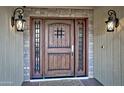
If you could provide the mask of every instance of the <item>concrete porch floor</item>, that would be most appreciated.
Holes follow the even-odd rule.
[[[56,81],[43,81],[35,82],[31,82],[27,81],[22,83],[22,86],[103,86],[101,83],[94,78],[90,78],[92,79],[86,79],[72,80],[68,81],[64,80],[60,81],[62,80],[59,81],[59,79],[56,83]]]

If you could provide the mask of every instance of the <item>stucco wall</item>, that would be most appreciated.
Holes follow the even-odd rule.
[[[21,33],[14,31],[15,30],[11,28],[11,26],[10,22],[11,16],[13,12],[13,11],[12,7],[0,7],[0,85],[21,85],[21,84],[23,81],[23,33]]]
[[[124,85],[124,7],[96,7],[94,10],[94,77],[99,80],[99,81],[105,85]],[[117,30],[118,31],[112,32],[106,32],[106,26],[105,21],[107,20],[108,16],[107,12],[108,12],[109,9],[113,9],[115,10],[120,21],[120,25]],[[104,48],[101,47],[104,46]]]

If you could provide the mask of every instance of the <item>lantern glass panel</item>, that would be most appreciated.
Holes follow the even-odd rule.
[[[24,29],[24,23],[26,22],[21,19],[17,19],[19,20],[16,20],[16,27],[17,31],[23,31]]]
[[[114,31],[114,22],[113,21],[109,21],[107,24],[107,31]]]

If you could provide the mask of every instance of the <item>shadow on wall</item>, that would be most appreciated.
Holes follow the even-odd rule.
[[[99,27],[97,28],[102,30],[103,31],[98,31],[97,30],[96,35],[100,36],[101,35],[102,42],[101,40],[102,43],[101,46],[102,49],[103,45],[105,45],[103,46],[109,49],[111,43],[116,42],[121,39],[120,35],[123,30],[124,32],[124,18],[120,18],[122,19],[119,19],[119,25],[115,30],[114,32],[107,32],[106,29],[106,24],[105,23],[101,23],[105,25],[103,27]],[[120,42],[124,44],[124,42],[122,41]],[[106,38],[106,39],[105,40],[105,38]]]
[[[123,32],[124,26],[124,18],[120,18],[122,19],[119,19],[119,25],[115,30],[114,32],[105,32],[106,34],[106,38],[109,37],[109,39],[107,39],[108,41],[106,45],[107,49],[109,47],[110,43],[116,42],[116,41],[120,40],[120,35],[122,30]],[[122,41],[121,43],[123,43]]]
[[[118,32],[122,31],[123,28],[124,30],[124,18],[121,18],[119,21],[119,27],[117,29]]]

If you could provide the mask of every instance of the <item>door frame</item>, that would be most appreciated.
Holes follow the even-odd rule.
[[[41,22],[42,26],[41,31],[42,29],[42,34],[41,38],[42,38],[40,42],[41,44],[42,42],[42,49],[40,51],[40,56],[41,54],[42,55],[42,61],[42,63],[40,65],[42,64],[42,70],[39,71],[42,71],[42,75],[44,76],[45,72],[44,74],[45,70],[44,72],[45,69],[45,65],[44,67],[45,64],[44,65],[45,56],[46,55],[43,55],[42,54],[46,54],[45,53],[45,42],[42,41],[45,41],[45,31],[44,33],[45,28],[45,24],[44,20],[73,20],[74,22],[74,34],[75,34],[76,34],[75,27],[75,20],[85,20],[85,74],[86,72],[85,76],[88,76],[88,68],[89,64],[88,59],[89,55],[88,54],[89,46],[88,41],[89,43],[89,38],[88,31],[89,33],[88,28],[88,17],[42,17],[30,16],[30,79],[32,79],[33,72],[32,74],[33,70],[32,72],[33,68],[33,64],[32,55],[33,57],[32,51],[33,53],[32,46],[32,42],[33,38],[32,37],[33,33],[32,26],[33,19],[39,19],[43,20]],[[75,76],[75,70],[76,72],[75,64],[76,60],[75,55],[76,51],[75,53],[75,48],[74,51],[74,78]],[[74,48],[76,46],[75,44],[76,40],[76,36],[74,35]],[[45,77],[41,77],[43,78]]]

